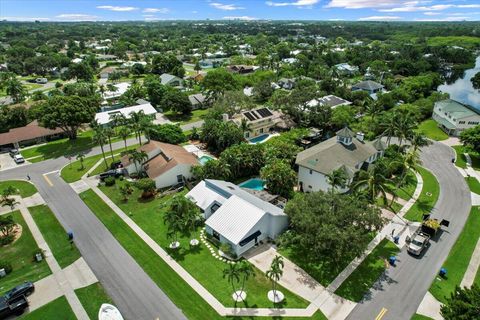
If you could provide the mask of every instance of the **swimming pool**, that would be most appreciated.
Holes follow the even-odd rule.
[[[205,155],[201,156],[199,159],[199,163],[200,161],[201,165],[205,165],[208,161],[213,160],[213,158],[209,156]]]
[[[256,137],[249,140],[250,143],[253,144],[261,143],[265,141],[270,135],[271,134],[266,133],[264,134],[262,134]]]
[[[265,181],[259,178],[252,178],[238,185],[239,187],[246,188],[259,191],[264,190],[265,186],[264,187]]]

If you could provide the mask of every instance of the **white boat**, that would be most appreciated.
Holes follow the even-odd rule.
[[[121,314],[118,309],[114,306],[106,303],[101,305],[99,312],[98,317],[99,320],[124,320]]]

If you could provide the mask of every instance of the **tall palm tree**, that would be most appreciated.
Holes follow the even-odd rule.
[[[100,146],[102,153],[102,154],[106,168],[108,169],[108,165],[107,163],[105,154],[104,149],[104,145],[106,142],[106,136],[103,128],[99,126],[94,130],[94,132],[93,141]]]
[[[246,281],[251,277],[255,277],[255,274],[254,269],[251,264],[247,261],[246,260],[242,260],[239,264],[239,270],[242,278],[241,291],[244,292],[245,286]]]
[[[223,278],[227,278],[228,281],[232,287],[232,289],[235,294],[237,299],[239,298],[238,293],[235,287],[240,281],[240,272],[238,264],[228,264],[227,268],[223,270]]]
[[[108,127],[104,129],[104,133],[108,141],[111,155],[112,160],[113,162],[114,158],[113,152],[111,139],[115,134],[114,130],[110,127]]]
[[[178,241],[177,240],[178,234],[182,229],[182,223],[183,223],[174,212],[170,212],[166,214],[165,214],[163,219],[164,223],[167,227],[167,237],[171,239],[172,239],[171,248],[177,248],[178,246],[176,245]]]
[[[330,174],[326,175],[328,183],[331,185],[331,189],[332,195],[338,187],[342,188],[346,188],[345,187],[347,183],[348,177],[345,171],[341,168],[336,170],[335,170]]]
[[[418,151],[419,148],[422,147],[432,144],[432,141],[428,139],[422,134],[417,132],[413,132],[412,134],[408,139],[410,142],[412,146],[413,150]]]
[[[132,129],[135,133],[138,138],[140,146],[142,143],[141,139],[142,125],[142,120],[145,116],[144,112],[142,111],[138,111],[140,112],[134,112],[130,113],[130,122],[129,120]]]
[[[284,265],[283,258],[284,257],[276,255],[273,259],[269,270],[266,271],[266,275],[272,282],[272,287],[274,298],[273,297],[274,303],[277,299],[277,288],[278,282],[283,274],[283,269]]]
[[[8,80],[7,79],[5,88],[7,94],[10,95],[14,103],[18,103],[19,102],[24,101],[28,93],[24,86],[23,85],[19,80],[15,78],[12,78]]]
[[[118,131],[118,135],[122,138],[124,142],[125,150],[125,151],[129,150],[127,148],[127,140],[131,133],[131,131],[129,127],[124,125],[120,127]]]
[[[415,130],[417,126],[416,122],[413,117],[410,113],[402,112],[400,112],[396,117],[395,115],[396,121],[397,119],[395,129],[397,136],[399,139],[399,145],[401,146],[403,141],[406,140],[414,134],[414,130]]]
[[[135,167],[137,173],[140,173],[138,169],[137,163],[138,164],[140,164],[140,171],[143,171],[143,164],[147,159],[148,161],[148,154],[145,152],[143,151],[132,150],[128,151],[128,153],[129,157],[127,158],[134,163]]]
[[[378,160],[375,165],[367,170],[368,171],[363,170],[359,171],[358,178],[356,182],[353,186],[353,190],[357,191],[362,190],[366,190],[367,199],[371,204],[375,203],[377,196],[380,195],[384,201],[385,204],[388,204],[387,192],[392,192],[388,186],[388,180],[385,176],[385,174],[388,170],[387,166],[382,160]]]
[[[251,125],[247,120],[243,118],[241,121],[240,125],[240,129],[241,129],[243,133],[250,132],[251,130]]]
[[[412,148],[412,149],[405,154],[402,158],[402,173],[400,179],[398,183],[398,186],[402,185],[408,173],[411,169],[415,170],[421,163],[420,157],[417,150],[416,150]]]
[[[391,140],[391,138],[395,136],[397,133],[397,120],[395,115],[390,113],[387,113],[384,118],[383,116],[379,125],[381,130],[383,131],[382,136],[388,137],[387,138],[387,146],[390,146]]]

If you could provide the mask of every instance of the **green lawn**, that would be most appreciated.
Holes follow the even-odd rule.
[[[407,174],[403,183],[399,188],[396,188],[394,184],[390,184],[390,186],[395,192],[398,197],[402,199],[407,201],[411,199],[415,190],[417,186],[417,180],[414,172],[410,170],[408,174]]]
[[[94,176],[99,174],[105,171],[106,169],[105,165],[104,164],[96,167],[90,174],[90,176]],[[107,159],[107,167],[110,168],[111,163],[121,159],[121,155],[117,154],[118,155],[114,155],[114,158],[113,161],[110,155]],[[132,149],[131,147],[128,149]],[[137,147],[137,146],[138,145],[134,146]],[[115,151],[118,152],[118,150]],[[123,148],[122,151],[124,150]]]
[[[205,115],[209,112],[209,109],[197,109],[199,110],[194,110],[189,114],[185,115],[183,114],[179,114],[172,111],[168,111],[164,113],[165,117],[166,117],[171,121],[177,123],[181,125],[199,121],[203,119]]]
[[[477,194],[480,194],[480,182],[474,177],[467,177],[465,179],[471,191]]]
[[[77,319],[67,300],[65,296],[61,296],[55,300],[27,314],[23,315],[20,319],[25,320],[48,320],[52,319],[59,320],[75,320]],[[95,317],[91,319],[96,319]]]
[[[431,119],[423,121],[420,125],[419,124],[418,131],[423,133],[426,137],[431,139],[433,140],[440,141],[448,139],[449,136],[443,131],[439,128],[436,121],[432,119]]]
[[[181,249],[176,251],[171,251],[168,247],[171,240],[166,237],[167,230],[163,222],[163,217],[167,211],[158,208],[172,197],[167,197],[147,202],[140,202],[136,200],[140,195],[140,191],[136,190],[128,202],[122,201],[122,197],[118,191],[118,187],[125,182],[117,181],[117,185],[110,187],[101,186],[101,190],[116,204],[126,213],[153,239],[164,249],[168,252],[195,278],[205,287],[223,304],[226,306],[234,307],[234,303],[231,297],[232,290],[227,280],[223,279],[223,271],[228,265],[218,260],[213,257],[208,249],[203,245],[191,251],[189,247],[189,241],[191,238],[187,235],[178,237],[181,244]],[[248,280],[246,284],[247,289],[247,303],[250,305],[256,305],[260,307],[270,307],[271,303],[265,294],[271,289],[271,283],[261,271],[256,270],[256,276]],[[308,304],[304,300],[283,289],[286,299],[285,307],[294,308],[305,308]],[[209,272],[204,272],[204,270],[209,270]]]
[[[21,150],[21,153],[25,159],[37,157],[28,161],[32,162],[37,162],[42,161],[46,159],[57,158],[63,156],[70,155],[74,157],[80,152],[90,149],[96,145],[93,141],[93,130],[80,132],[76,140],[72,141],[67,138],[57,140],[49,142],[45,144],[33,147],[27,149]]]
[[[5,277],[0,279],[0,295],[19,284],[25,281],[29,281],[34,282],[39,280],[52,273],[51,272],[45,260],[38,262],[34,262],[34,253],[38,247],[19,210],[12,213],[14,221],[22,227],[22,233],[19,239],[10,245],[0,247],[0,260],[9,262],[12,265],[13,271]]]
[[[445,279],[438,277],[434,280],[430,288],[430,291],[435,298],[444,304],[447,298],[454,290],[456,285],[460,285],[477,242],[480,237],[480,207],[472,207],[470,214],[460,236],[455,243],[446,260],[443,264],[443,267],[447,269],[447,278]]]
[[[424,214],[430,213],[438,199],[440,191],[439,183],[435,177],[431,172],[426,169],[420,167],[417,172],[422,176],[423,180],[423,187],[421,193],[419,197],[415,203],[405,215],[405,218],[411,221],[421,221]]]
[[[114,304],[108,295],[107,295],[102,285],[98,282],[89,286],[75,290],[76,295],[85,309],[90,319],[97,319],[99,310],[101,305],[104,303]]]
[[[389,257],[399,252],[398,247],[392,242],[384,238],[375,248],[342,284],[335,292],[336,294],[352,301],[359,302],[384,272],[387,265],[387,261]]]
[[[91,190],[87,190],[81,194],[81,197],[90,208],[129,253],[152,279],[184,313],[190,319],[223,319],[185,282],[139,237]],[[314,319],[326,319],[321,313],[317,312]],[[203,270],[206,273],[210,273],[210,268]],[[250,308],[255,305],[249,304]]]
[[[467,162],[464,153],[469,153],[470,156],[472,161],[472,168],[477,169],[475,170],[480,170],[480,154],[466,150],[465,147],[460,145],[461,146],[454,146],[453,148],[456,152],[457,156],[456,163],[457,166],[465,169],[467,166]]]
[[[16,195],[20,195],[23,198],[29,197],[37,193],[37,190],[35,186],[31,183],[26,181],[18,180],[10,180],[6,181],[0,181],[0,191],[2,191],[7,188],[7,187],[12,186],[17,190]]]
[[[477,271],[477,272],[474,282],[476,285],[480,286],[480,267]]]
[[[68,266],[81,257],[80,253],[74,244],[72,246],[69,241],[65,230],[58,221],[53,213],[47,205],[38,205],[40,206],[30,207],[29,210],[58,263],[62,269]]]
[[[433,320],[432,318],[418,314],[414,314],[411,319],[412,320]]]

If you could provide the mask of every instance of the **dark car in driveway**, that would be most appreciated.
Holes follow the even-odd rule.
[[[100,174],[99,177],[101,181],[108,177],[114,177],[116,178],[122,176],[124,173],[122,168],[117,168],[119,169],[109,170]]]
[[[31,282],[25,282],[21,284],[8,291],[4,296],[7,300],[11,300],[17,298],[15,297],[24,296],[28,296],[32,293],[34,292],[35,288],[34,284]]]
[[[21,315],[28,306],[28,301],[27,301],[25,296],[22,295],[10,300],[6,300],[5,297],[0,297],[0,319],[6,319],[11,316],[15,315],[17,316]]]

